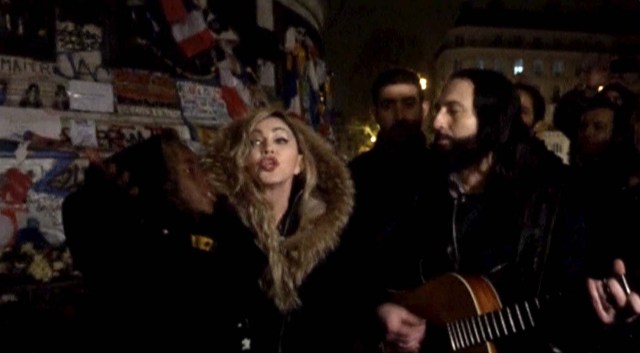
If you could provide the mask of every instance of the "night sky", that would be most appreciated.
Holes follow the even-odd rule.
[[[426,74],[432,61],[433,53],[447,29],[453,25],[461,0],[444,1],[388,0],[332,0],[330,4],[325,36],[326,55],[330,68],[335,72],[333,97],[336,106],[347,116],[367,114],[369,106],[369,87],[375,73],[389,66],[407,66]]]

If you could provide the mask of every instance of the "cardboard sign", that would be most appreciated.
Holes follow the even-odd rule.
[[[25,132],[30,131],[38,135],[54,139],[58,139],[61,132],[61,123],[60,116],[54,112],[37,109],[31,109],[7,107],[0,107],[0,138],[6,138],[15,139],[23,136]]]
[[[193,82],[185,81],[180,81],[177,85],[181,103],[182,110],[185,118],[197,124],[210,125],[219,125],[228,123],[231,120],[228,113],[226,104],[222,98],[221,89],[217,87],[204,85]]]

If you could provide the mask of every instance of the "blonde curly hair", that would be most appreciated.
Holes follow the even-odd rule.
[[[353,186],[346,165],[337,157],[329,144],[303,121],[277,109],[262,109],[251,114],[245,119],[235,121],[221,130],[215,140],[205,165],[211,174],[212,182],[217,192],[227,196],[244,224],[255,233],[255,242],[268,258],[268,265],[260,281],[261,287],[281,311],[286,312],[301,306],[298,289],[306,276],[325,255],[338,244],[340,231],[346,223],[352,207]],[[295,211],[300,221],[294,235],[284,238],[280,235],[271,204],[266,199],[265,187],[250,169],[248,159],[251,148],[250,133],[257,124],[268,117],[282,120],[291,130],[297,143],[303,166],[294,181],[294,192],[301,192]]]

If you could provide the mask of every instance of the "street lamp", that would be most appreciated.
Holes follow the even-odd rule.
[[[420,77],[419,81],[422,90],[426,90],[428,86],[428,80],[426,78],[422,77]]]
[[[375,131],[368,125],[364,125],[363,127],[364,133],[369,136],[370,136],[370,140],[371,142],[375,142],[377,133],[377,131]]]

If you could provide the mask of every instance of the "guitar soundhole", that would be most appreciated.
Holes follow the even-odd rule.
[[[429,347],[429,351],[438,352],[445,352],[452,351],[451,346],[449,340],[449,336],[447,332],[446,328],[438,325],[432,325],[428,326],[426,334],[425,342],[424,346]]]

